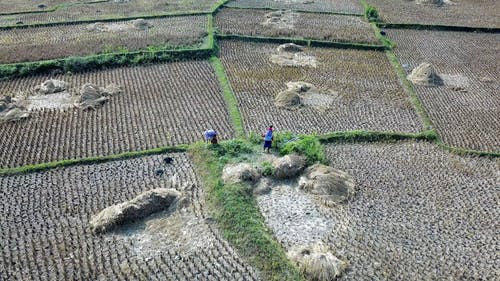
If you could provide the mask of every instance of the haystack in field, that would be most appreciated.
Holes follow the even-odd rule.
[[[176,203],[181,201],[182,195],[180,192],[174,189],[160,188],[144,192],[133,199],[116,205],[111,206],[103,210],[99,213],[93,216],[90,220],[90,228],[95,233],[99,233],[106,232],[116,227],[145,217],[153,213],[168,209],[176,205]]]
[[[261,172],[258,168],[247,163],[240,163],[234,164],[226,165],[223,170],[222,177],[224,183],[234,183],[247,182],[254,183],[259,180],[261,176]]]
[[[5,97],[0,97],[0,123],[18,121],[25,118],[28,118],[30,114],[29,113],[26,109],[21,106],[20,106],[9,96],[3,96]]]
[[[442,81],[436,72],[432,64],[424,62],[412,70],[412,71],[407,77],[412,83],[416,85],[427,86],[435,86],[442,85]]]
[[[293,67],[317,67],[317,62],[316,57],[305,54],[303,46],[297,45],[293,43],[287,43],[281,45],[277,47],[277,54],[272,54],[270,58],[271,62],[282,66]]]
[[[300,173],[301,173],[306,166],[306,157],[294,154],[290,154],[292,155],[287,155],[283,157],[277,158],[272,163],[274,170],[274,177],[281,179],[291,178],[295,177]]]
[[[322,164],[316,164],[306,169],[304,174],[299,181],[299,187],[307,192],[308,192],[319,197],[324,204],[328,206],[344,202],[352,198],[355,192],[355,186],[353,178],[348,174],[344,172]]]
[[[45,95],[57,93],[65,91],[67,88],[67,84],[65,81],[53,79],[50,79],[45,81],[41,84],[36,86],[34,91],[41,95]]]
[[[81,87],[80,92],[80,97],[78,106],[85,110],[91,109],[95,109],[100,107],[109,100],[109,97],[118,94],[122,92],[122,88],[114,83],[110,84],[105,87],[100,87],[94,84],[86,83]]]
[[[324,281],[336,280],[338,278],[342,275],[347,267],[347,263],[339,259],[331,253],[330,249],[326,245],[321,242],[317,242],[313,244],[297,246],[289,250],[287,254],[290,259],[296,263],[305,276],[307,280]]]

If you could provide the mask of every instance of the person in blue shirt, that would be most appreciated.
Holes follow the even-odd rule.
[[[217,144],[217,132],[215,130],[211,129],[206,129],[208,130],[204,131],[203,136],[206,143],[211,142],[213,144]]]
[[[273,127],[272,125],[267,128],[266,133],[263,135],[262,135],[264,139],[264,145],[263,147],[265,152],[267,150],[268,154],[269,153],[272,146],[273,136]]]

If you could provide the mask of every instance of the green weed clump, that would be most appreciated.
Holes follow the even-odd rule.
[[[276,138],[276,145],[281,155],[285,155],[293,153],[297,153],[306,156],[309,165],[319,162],[325,164],[329,163],[326,157],[322,146],[317,136],[313,135],[307,135],[295,136],[290,133],[285,133],[283,134],[279,134]]]
[[[368,21],[373,22],[378,22],[379,20],[379,16],[378,12],[375,7],[368,5],[365,9],[365,17],[366,17]]]
[[[275,172],[275,169],[271,162],[267,161],[265,161],[261,163],[262,173],[265,176],[273,176]]]

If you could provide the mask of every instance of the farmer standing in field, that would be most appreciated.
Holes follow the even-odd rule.
[[[273,127],[271,124],[268,129],[267,127],[266,133],[261,136],[264,138],[264,144],[263,148],[265,153],[266,149],[267,149],[268,154],[270,151],[270,149],[272,145],[273,137]]]

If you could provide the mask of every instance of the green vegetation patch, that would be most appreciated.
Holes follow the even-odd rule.
[[[218,146],[199,142],[190,146],[189,152],[196,166],[198,174],[203,180],[206,188],[209,205],[227,240],[238,249],[239,253],[262,272],[264,280],[303,280],[302,276],[294,265],[289,261],[283,248],[275,239],[271,231],[266,227],[264,219],[260,213],[250,188],[242,184],[224,184],[221,178],[223,167],[228,163],[237,162],[245,158],[247,154],[253,151],[252,144],[246,141],[238,140],[221,142]]]
[[[210,60],[213,66],[216,75],[222,88],[223,96],[228,106],[229,114],[238,137],[242,137],[244,135],[244,131],[242,118],[239,110],[236,98],[234,95],[227,77],[224,70],[223,66],[218,57],[213,56]]]

